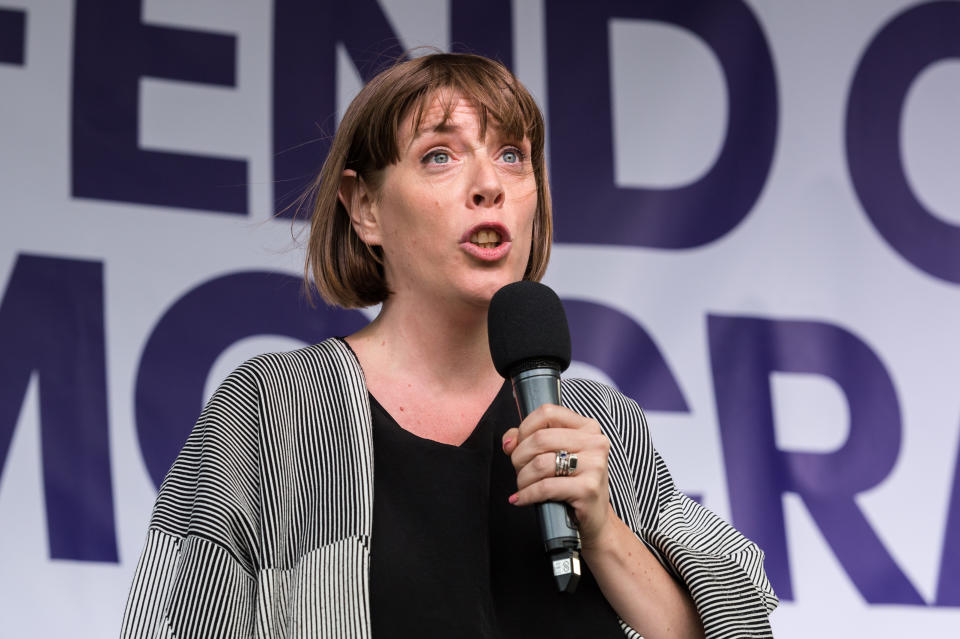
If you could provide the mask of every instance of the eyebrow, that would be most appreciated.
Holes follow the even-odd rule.
[[[422,125],[415,133],[413,137],[414,140],[428,133],[445,133],[459,131],[463,129],[459,125],[450,123],[449,121],[443,121],[432,127]]]
[[[407,147],[408,151],[420,138],[432,133],[456,133],[463,130],[462,126],[452,123],[448,118],[434,126],[425,126],[422,124],[413,135]]]

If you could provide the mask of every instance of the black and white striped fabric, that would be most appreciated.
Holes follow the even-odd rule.
[[[125,611],[121,636],[182,639],[219,637],[350,638],[370,637],[368,574],[373,501],[372,430],[368,395],[360,366],[343,341],[331,340],[289,353],[256,356],[235,370],[215,392],[161,487]],[[599,421],[611,442],[609,466],[611,500],[617,513],[691,592],[709,637],[772,637],[767,615],[778,603],[762,569],[763,552],[726,523],[679,492],[651,442],[640,407],[611,388],[586,380],[567,380],[561,388],[565,405]],[[625,636],[640,636],[624,624]]]

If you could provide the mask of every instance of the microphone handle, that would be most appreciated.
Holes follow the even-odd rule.
[[[575,592],[581,574],[579,553],[581,546],[579,531],[571,509],[568,504],[561,502],[544,502],[537,505],[538,517],[543,541],[558,590],[562,592]],[[521,417],[524,418],[543,404],[560,404],[560,371],[554,367],[545,366],[525,370],[510,377]]]

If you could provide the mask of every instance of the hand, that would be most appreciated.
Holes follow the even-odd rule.
[[[596,421],[582,416],[564,407],[550,404],[542,406],[527,416],[517,428],[512,428],[504,434],[502,442],[504,452],[509,455],[517,474],[518,492],[511,496],[511,503],[521,506],[548,501],[562,501],[572,506],[579,524],[582,542],[587,547],[602,536],[614,516],[609,505],[608,482],[608,464],[609,442]],[[576,470],[568,477],[555,477],[556,453],[561,449],[577,455],[578,463]]]

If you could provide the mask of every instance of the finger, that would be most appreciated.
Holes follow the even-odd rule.
[[[540,503],[546,501],[562,501],[570,504],[579,510],[580,506],[591,503],[608,500],[605,490],[605,483],[601,485],[603,480],[599,473],[592,473],[577,477],[550,477],[542,479],[519,490],[513,495],[517,499],[511,501],[514,505],[521,506]]]
[[[520,432],[518,438],[521,441],[535,432],[546,428],[585,429],[591,431],[599,432],[600,428],[598,423],[594,420],[584,417],[565,407],[552,404],[544,404],[528,415],[520,424]]]
[[[543,479],[557,476],[556,471],[556,453],[550,452],[535,456],[530,462],[520,469],[517,475],[517,489],[521,490],[534,483]],[[585,473],[598,472],[605,472],[602,461],[588,453],[576,453],[577,462],[576,469],[569,473],[566,477],[577,477]]]
[[[609,441],[602,433],[598,434],[567,429],[542,429],[521,440],[511,454],[511,460],[515,469],[519,471],[538,455],[545,453],[554,454],[560,450],[576,453],[588,451],[595,451],[602,454],[605,459],[609,449]]]
[[[519,429],[515,427],[507,430],[502,437],[502,448],[505,453],[509,455],[514,451],[517,446],[517,441],[519,433]]]
[[[536,455],[526,464],[519,469],[517,473],[517,489],[522,489],[541,479],[551,477],[556,475],[556,462],[557,454],[553,452],[549,452]]]
[[[580,432],[567,429],[544,429],[533,434],[519,443],[510,455],[513,466],[518,472],[540,454],[547,454],[552,458],[558,451],[563,450],[570,452],[579,452],[589,447],[591,436]]]

